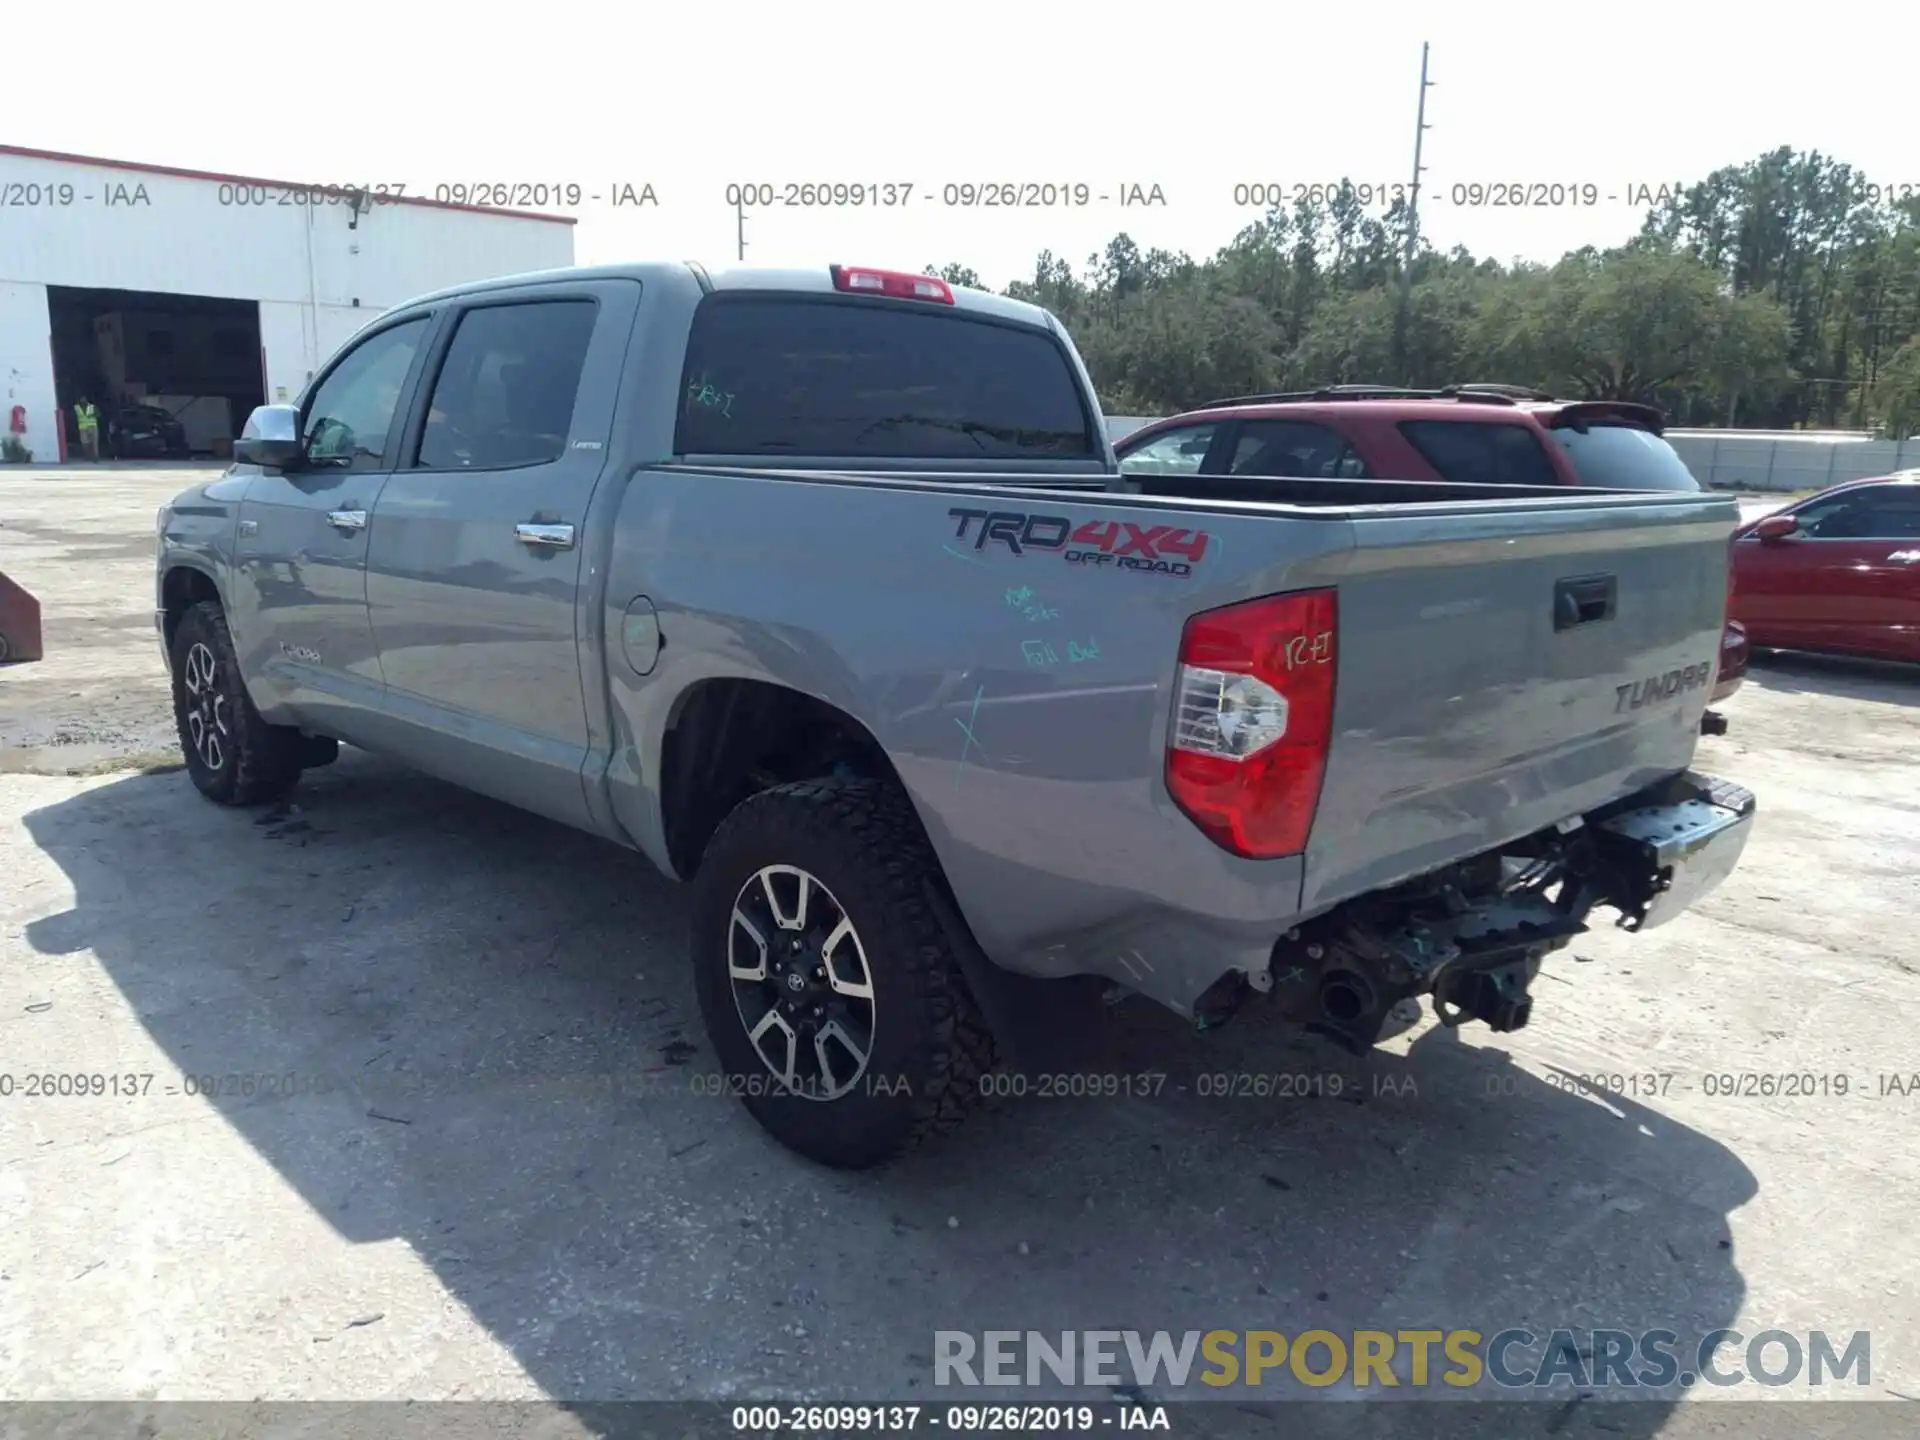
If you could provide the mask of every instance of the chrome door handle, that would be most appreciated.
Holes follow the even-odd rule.
[[[530,546],[560,549],[569,549],[575,545],[575,529],[573,525],[559,524],[521,523],[516,526],[516,534],[519,541]]]
[[[367,511],[360,509],[341,509],[330,512],[327,518],[330,525],[339,529],[351,531],[359,531],[365,529],[368,523]]]

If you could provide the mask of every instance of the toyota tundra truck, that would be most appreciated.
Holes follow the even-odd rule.
[[[1720,653],[1736,502],[1727,496],[1383,479],[1278,479],[1259,501],[1138,492],[1120,473],[1087,372],[1063,328],[1043,309],[918,275],[852,266],[769,270],[652,263],[526,275],[446,290],[394,308],[346,343],[294,404],[256,409],[226,471],[158,512],[157,620],[191,784],[224,806],[274,801],[346,742],[637,851],[690,886],[692,977],[716,1058],[754,1119],[792,1150],[835,1167],[873,1166],[964,1116],[995,1066],[1054,1066],[1116,996],[1143,995],[1207,1028],[1250,1001],[1361,1052],[1433,1007],[1441,1024],[1525,1025],[1540,964],[1606,908],[1629,930],[1665,923],[1729,874],[1751,831],[1753,796],[1691,768]]]

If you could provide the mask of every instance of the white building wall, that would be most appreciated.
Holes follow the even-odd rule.
[[[266,357],[265,393],[268,403],[290,403],[302,387],[312,365],[311,358],[316,346],[312,336],[311,313],[306,306],[282,302],[262,302],[259,306],[262,347]]]
[[[51,356],[51,325],[45,285],[0,280],[0,393],[0,434],[11,433],[8,427],[14,406],[26,407],[28,428],[22,439],[38,464],[58,460],[58,442],[53,420],[55,401]]]
[[[408,204],[378,204],[356,218],[345,204],[293,204],[300,192],[283,186],[251,185],[0,153],[0,181],[13,195],[42,197],[39,204],[10,206],[0,238],[0,378],[31,391],[28,420],[44,441],[28,440],[38,459],[53,457],[53,390],[45,286],[131,289],[259,301],[268,398],[291,397],[346,338],[386,309],[427,291],[500,275],[567,267],[574,263],[573,226],[563,222]]]
[[[1822,489],[1844,481],[1881,476],[1920,465],[1920,438],[1901,440],[1846,437],[1812,437],[1751,432],[1666,431],[1670,443],[1698,480],[1707,485],[1787,492]]]
[[[387,307],[376,309],[323,305],[318,308],[284,302],[262,301],[259,308],[263,349],[266,355],[266,392],[269,403],[291,403],[319,365]]]

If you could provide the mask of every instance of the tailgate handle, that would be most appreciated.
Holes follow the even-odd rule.
[[[1616,576],[1604,575],[1562,579],[1556,583],[1554,593],[1554,629],[1561,631],[1609,619],[1614,615],[1617,590]]]

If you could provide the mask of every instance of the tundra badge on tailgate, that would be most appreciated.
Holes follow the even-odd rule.
[[[1004,544],[1017,556],[1032,550],[1063,553],[1068,563],[1111,567],[1185,578],[1203,558],[1211,541],[1209,534],[1179,527],[1108,521],[1088,521],[1075,526],[1071,517],[955,508],[948,515],[958,520],[955,539],[973,539],[973,549],[984,550],[990,541]]]
[[[1713,661],[1704,661],[1629,684],[1616,687],[1616,714],[1641,708],[1650,704],[1664,701],[1708,683],[1714,674]]]

